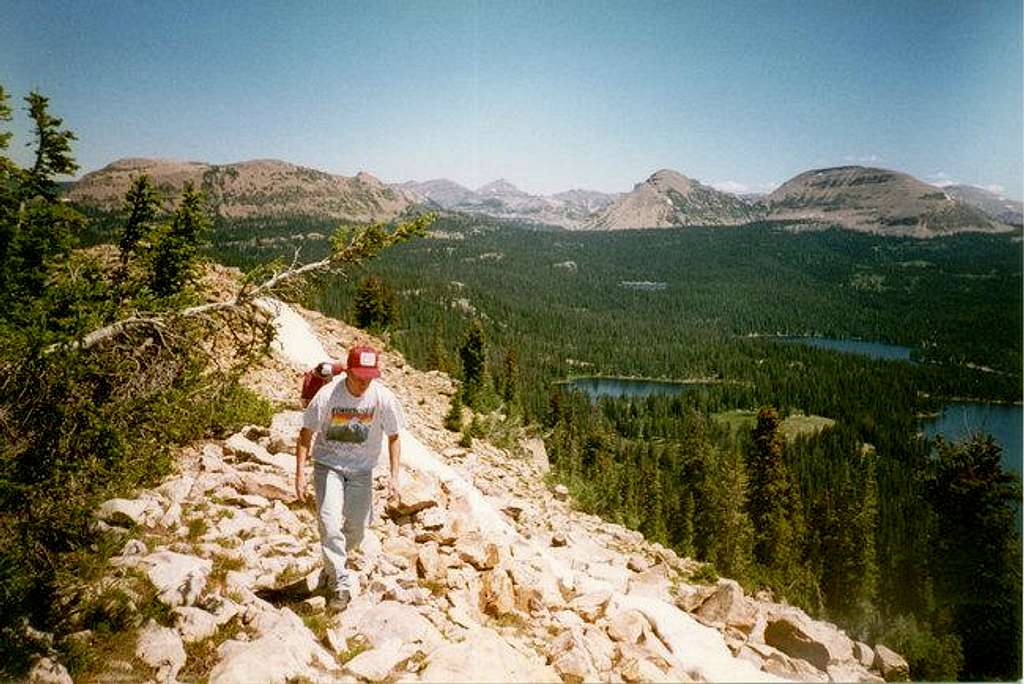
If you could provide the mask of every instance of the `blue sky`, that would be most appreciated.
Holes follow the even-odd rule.
[[[901,170],[928,181],[952,180],[1002,188],[1014,198],[1023,195],[1022,0],[743,2],[440,2],[132,2],[13,0],[0,27],[0,81],[17,101],[34,88],[51,98],[53,111],[79,136],[75,151],[84,172],[129,155],[222,162],[271,157],[349,176],[363,169],[389,182],[446,177],[473,188],[502,176],[529,192],[551,193],[575,187],[623,192],[659,168],[669,167],[707,183],[738,190],[765,190],[809,168],[857,163]],[[18,161],[26,161],[27,125],[21,113],[14,122]]]

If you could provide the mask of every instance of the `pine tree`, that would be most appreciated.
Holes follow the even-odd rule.
[[[58,188],[55,176],[72,174],[79,168],[70,154],[70,142],[76,139],[72,132],[61,129],[62,119],[50,116],[48,99],[34,92],[25,98],[34,127],[35,145],[35,163],[31,169],[22,170],[6,157],[0,158],[0,280],[0,318],[20,325],[22,313],[30,309],[29,304],[45,291],[52,263],[70,252],[74,235],[84,223],[83,217],[71,208],[57,201]],[[0,120],[9,120],[11,112],[5,92],[0,91]],[[0,139],[3,148],[9,144],[10,133],[4,133]]]
[[[354,317],[357,326],[364,329],[380,331],[398,323],[399,306],[397,297],[382,279],[376,276],[367,276],[356,291],[353,299]]]
[[[753,528],[746,509],[747,493],[747,473],[742,455],[737,449],[730,449],[723,453],[715,450],[712,458],[705,489],[707,500],[705,504],[709,510],[708,517],[712,530],[705,560],[715,565],[716,569],[724,575],[740,580],[746,577],[752,558]]]
[[[779,429],[779,419],[775,408],[763,407],[758,413],[756,427],[752,430],[753,446],[748,457],[748,468],[750,480],[749,512],[755,531],[754,555],[756,560],[765,567],[781,572],[784,579],[799,566],[804,534],[803,509],[798,489],[783,459],[784,439]]]
[[[459,354],[463,369],[465,398],[466,404],[477,410],[491,410],[495,398],[486,357],[486,340],[482,325],[479,319],[474,319],[467,334],[466,338],[459,350]]]
[[[121,265],[122,271],[126,270],[131,257],[137,252],[139,242],[146,237],[152,228],[152,223],[156,218],[158,207],[158,199],[147,175],[143,174],[133,179],[131,187],[126,195],[123,207],[124,211],[128,214],[119,243]]]
[[[1002,468],[1001,449],[989,435],[976,435],[957,445],[938,440],[930,493],[932,503],[938,515],[938,531],[934,544],[936,595],[938,604],[950,610],[956,631],[962,639],[965,664],[963,675],[966,679],[1020,680],[1021,674],[1021,596],[1020,537],[1015,518],[1021,495],[1019,478]]]
[[[444,325],[441,316],[437,316],[435,321],[426,363],[427,370],[436,370],[447,373],[450,369],[450,365],[448,360],[444,342]]]
[[[520,395],[520,376],[518,358],[517,353],[515,349],[509,349],[506,353],[504,359],[504,371],[502,377],[501,398],[506,406],[506,410],[510,413],[518,412],[521,406]]]
[[[75,174],[79,167],[71,155],[71,144],[77,137],[70,131],[61,129],[63,120],[49,114],[49,99],[36,92],[32,92],[25,99],[28,104],[29,114],[33,122],[36,141],[35,161],[28,175],[30,188],[50,201],[56,198],[60,189],[55,180],[55,176]]]
[[[171,225],[158,236],[152,250],[152,258],[149,282],[150,288],[158,297],[169,297],[180,293],[197,278],[195,271],[202,245],[209,228],[209,221],[205,214],[203,196],[191,182],[185,182],[180,205],[175,214]]]
[[[461,389],[454,394],[451,403],[450,408],[444,419],[444,427],[450,431],[455,432],[461,432],[463,425],[463,418],[464,408]]]

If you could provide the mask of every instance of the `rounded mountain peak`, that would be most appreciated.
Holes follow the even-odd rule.
[[[477,191],[480,194],[517,194],[521,192],[517,187],[507,180],[502,178],[480,187]]]
[[[383,182],[371,174],[365,171],[360,171],[355,175],[355,180],[361,184],[376,188],[383,188],[384,186]]]
[[[679,192],[684,193],[688,192],[693,186],[695,182],[691,179],[672,169],[663,168],[655,172],[642,183],[637,185],[635,189],[645,186],[649,186],[658,190],[673,189]]]

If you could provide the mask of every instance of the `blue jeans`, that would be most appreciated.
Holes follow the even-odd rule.
[[[329,592],[350,591],[350,580],[345,567],[348,551],[358,548],[362,540],[372,512],[372,472],[353,472],[331,468],[319,463],[314,463],[314,485],[318,514],[318,525],[324,562],[324,569],[320,582]]]

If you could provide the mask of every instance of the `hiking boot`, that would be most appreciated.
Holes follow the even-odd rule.
[[[351,598],[350,591],[344,590],[328,600],[326,607],[327,612],[333,614],[339,613],[345,610],[349,604]]]

